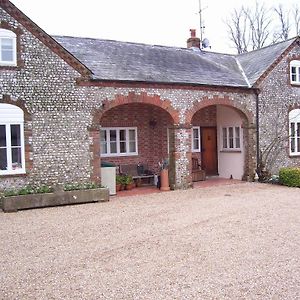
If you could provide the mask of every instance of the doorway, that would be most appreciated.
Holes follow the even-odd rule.
[[[201,152],[201,159],[202,169],[204,169],[205,170],[207,175],[218,175],[218,170],[217,149],[217,128],[215,127],[201,127],[201,143],[202,147]]]

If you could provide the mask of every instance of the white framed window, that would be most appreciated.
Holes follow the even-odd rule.
[[[13,105],[7,104],[0,104],[0,175],[20,174],[25,173],[25,162],[24,139],[24,115],[23,110],[18,107]]]
[[[17,60],[16,41],[16,34],[13,32],[9,30],[3,29],[0,28],[0,65],[11,66],[16,66],[17,64]]]
[[[289,130],[290,150],[290,154],[291,156],[300,155],[300,109],[295,109],[289,112]]]
[[[222,142],[222,146],[223,150],[240,150],[241,148],[241,127],[239,126],[230,126],[228,127],[222,127],[221,133],[222,135],[222,139],[221,137]]]
[[[300,60],[292,60],[290,63],[290,80],[292,84],[299,84],[300,86]]]
[[[193,126],[192,129],[192,152],[201,152],[201,142],[200,127],[198,126]]]
[[[101,156],[104,157],[121,156],[125,156],[138,155],[137,131],[137,127],[113,127],[111,128],[101,128],[100,133],[100,146]]]

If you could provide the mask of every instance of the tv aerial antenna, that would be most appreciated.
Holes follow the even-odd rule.
[[[201,0],[199,0],[199,13],[200,29],[200,41],[202,45],[203,49],[204,48],[210,47],[209,42],[207,38],[203,39],[204,32],[205,26],[203,20],[202,14],[203,10],[204,10],[208,7],[207,6],[203,8],[202,9],[202,4]]]

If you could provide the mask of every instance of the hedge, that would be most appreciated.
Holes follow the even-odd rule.
[[[284,185],[291,187],[300,187],[300,168],[281,168],[279,171],[279,182]]]

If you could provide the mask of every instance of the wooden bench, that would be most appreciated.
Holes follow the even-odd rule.
[[[205,170],[203,170],[202,171],[201,166],[198,161],[198,158],[192,158],[192,180],[193,182],[197,181],[201,181],[206,180],[206,177]]]
[[[128,175],[132,176],[132,177],[135,182],[137,186],[141,186],[143,182],[142,183],[143,179],[147,179],[148,180],[148,184],[151,184],[154,178],[154,175],[152,171],[148,170],[148,169],[147,165],[139,164],[129,164],[125,165],[120,165],[119,168],[119,173],[121,174]]]

